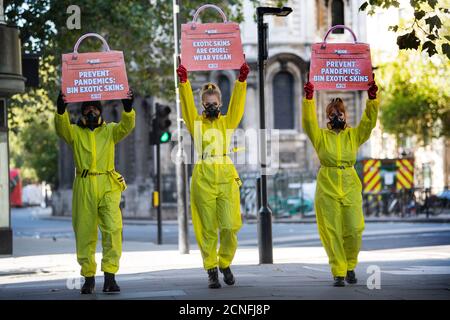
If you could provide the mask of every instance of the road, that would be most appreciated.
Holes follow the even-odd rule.
[[[177,226],[175,222],[164,222],[164,245],[156,245],[156,223],[134,221],[125,223],[123,250],[118,280],[123,292],[114,296],[102,294],[101,289],[103,281],[99,266],[97,276],[97,294],[90,296],[81,296],[78,291],[81,284],[70,218],[49,218],[49,212],[38,208],[12,210],[12,223],[14,235],[14,256],[0,256],[0,299],[75,300],[143,299],[148,300],[239,300],[340,299],[352,300],[361,299],[406,300],[427,299],[450,300],[450,223],[367,223],[363,239],[363,246],[356,271],[359,280],[358,284],[341,288],[333,288],[328,259],[319,239],[315,223],[273,223],[274,264],[259,264],[259,255],[257,243],[257,224],[245,223],[239,235],[240,243],[232,267],[238,281],[234,287],[225,286],[213,293],[207,287],[207,277],[201,263],[201,256],[190,228],[191,254],[180,254],[177,249]],[[98,242],[96,260],[100,264],[101,246]]]
[[[371,222],[366,224],[366,228],[363,237],[363,245],[362,250],[373,250],[427,246],[450,245],[450,224],[440,223],[403,223],[399,222],[391,223],[384,222],[380,223]],[[24,237],[66,239],[74,239],[70,218],[63,218],[55,219],[50,216],[48,210],[43,210],[37,207],[32,208],[12,209],[12,224],[15,237]],[[273,223],[273,239],[275,247],[293,247],[297,246],[308,247],[321,246],[316,224],[312,223]],[[124,241],[146,242],[157,243],[157,227],[154,222],[132,221],[124,223]],[[238,235],[240,247],[251,247],[257,245],[257,223],[245,223]],[[163,244],[178,244],[178,228],[176,222],[163,222]],[[189,230],[190,245],[195,246],[195,238],[191,224]]]

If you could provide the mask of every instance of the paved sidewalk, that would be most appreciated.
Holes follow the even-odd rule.
[[[117,295],[107,295],[100,292],[103,282],[100,271],[97,280],[97,294],[90,296],[81,296],[77,288],[80,284],[78,273],[79,268],[75,260],[73,240],[65,239],[54,241],[47,239],[17,238],[14,244],[16,251],[13,257],[0,256],[0,299],[42,299],[46,300],[65,299],[167,299],[174,300],[199,299],[203,300],[220,299],[244,300],[249,299],[265,300],[278,299],[434,299],[450,300],[450,246],[425,247],[367,251],[360,252],[360,264],[356,270],[359,280],[359,284],[340,288],[333,288],[326,255],[322,247],[285,248],[274,248],[274,265],[258,265],[258,248],[238,249],[233,267],[237,282],[235,286],[229,287],[222,282],[223,287],[218,290],[207,289],[207,274],[201,267],[200,251],[193,249],[189,255],[180,255],[175,245],[165,245],[161,246],[138,242],[125,242],[120,272],[117,278],[123,292]],[[374,272],[380,268],[380,289],[369,289],[367,283],[375,285]],[[97,253],[97,262],[100,263],[101,254]]]

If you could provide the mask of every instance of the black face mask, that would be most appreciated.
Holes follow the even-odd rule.
[[[99,116],[97,116],[92,110],[85,115],[85,118],[88,124],[98,124]]]
[[[343,129],[345,128],[346,122],[344,119],[339,119],[341,118],[337,115],[334,115],[330,120],[330,124],[332,129]]]
[[[204,113],[207,118],[214,119],[218,118],[220,113],[220,107],[213,105],[209,105],[205,108]]]

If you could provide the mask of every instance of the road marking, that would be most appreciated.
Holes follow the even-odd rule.
[[[397,235],[401,235],[432,232],[445,232],[450,231],[450,227],[443,226],[445,227],[429,227],[415,228],[393,229],[382,230],[370,231],[366,231],[363,233],[363,237],[376,236]],[[277,237],[272,240],[274,244],[278,243],[289,242],[303,241],[314,240],[320,240],[318,233],[315,234],[299,236],[293,236]],[[251,239],[252,240],[240,240],[238,245],[256,245],[259,241]]]
[[[397,270],[382,271],[382,273],[384,273],[396,275],[445,275],[450,274],[450,266],[411,266],[413,267],[404,268]]]
[[[324,272],[328,273],[330,272],[329,268],[318,268],[306,266],[303,266],[303,268],[316,271]]]

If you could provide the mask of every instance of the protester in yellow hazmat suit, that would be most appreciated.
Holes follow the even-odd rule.
[[[60,92],[57,103],[57,112],[55,116],[55,125],[57,134],[70,146],[73,152],[76,169],[76,175],[73,185],[72,218],[76,241],[77,260],[81,266],[81,275],[85,277],[85,281],[81,291],[82,295],[94,293],[96,268],[95,254],[99,227],[102,235],[103,256],[101,268],[105,278],[103,292],[120,292],[120,288],[116,283],[114,275],[118,271],[122,248],[122,218],[119,206],[122,192],[127,188],[124,179],[114,168],[114,155],[115,145],[129,134],[135,126],[135,112],[132,108],[133,94],[130,89],[127,99],[122,100],[125,111],[122,115],[122,120],[118,123],[106,123],[101,116],[102,108],[100,101],[90,101],[82,103],[82,114],[77,124],[71,124],[63,96]]]
[[[357,264],[357,259],[360,249],[364,224],[362,208],[362,187],[361,182],[354,167],[359,146],[367,140],[376,124],[379,103],[376,99],[377,85],[373,82],[369,83],[368,93],[369,97],[359,125],[355,128],[350,128],[346,122],[346,114],[343,101],[339,98],[333,99],[326,109],[328,120],[327,129],[319,129],[313,97],[314,87],[309,81],[304,87],[306,95],[303,100],[302,117],[303,128],[310,139],[318,155],[321,165],[318,173],[315,200],[315,208],[318,228],[321,240],[329,258],[335,286],[345,286],[345,280],[349,283],[356,283],[357,281],[354,270]]]
[[[182,111],[182,115],[187,127],[193,138],[196,152],[202,158],[197,161],[193,171],[191,187],[191,197],[192,219],[197,242],[202,254],[204,268],[208,271],[208,288],[220,288],[217,265],[224,276],[224,282],[229,285],[233,285],[235,280],[230,268],[237,246],[237,233],[242,224],[240,209],[240,195],[239,188],[241,184],[238,174],[228,154],[233,130],[237,127],[243,115],[246,96],[246,79],[249,72],[249,66],[245,63],[241,66],[239,78],[235,83],[227,114],[221,116],[220,109],[222,104],[220,88],[212,83],[208,83],[203,86],[201,92],[201,100],[204,111],[200,116],[195,106],[191,85],[187,78],[187,71],[182,64],[176,69],[180,80],[180,92]],[[217,253],[218,230],[220,234],[220,247]]]

